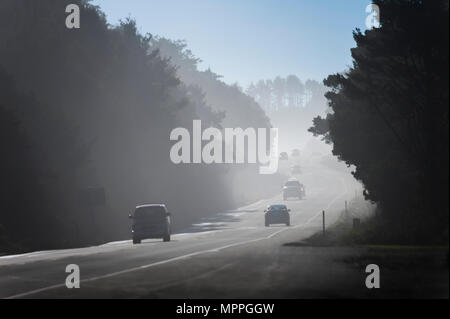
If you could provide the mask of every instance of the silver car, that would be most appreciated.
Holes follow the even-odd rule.
[[[305,196],[305,188],[303,184],[302,184],[297,180],[289,180],[291,181],[286,182],[284,186],[283,187],[283,199],[286,200],[289,198],[294,197],[299,199],[303,199]]]

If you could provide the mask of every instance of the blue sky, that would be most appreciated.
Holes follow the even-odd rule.
[[[106,14],[109,23],[116,24],[121,19],[128,17],[135,18],[140,31],[173,39],[184,39],[195,55],[202,59],[201,70],[209,67],[215,72],[222,75],[226,83],[238,83],[245,88],[251,81],[295,74],[302,79],[312,78],[320,81],[329,74],[344,71],[351,63],[350,50],[355,44],[352,37],[352,32],[356,27],[365,30],[366,7],[370,0],[347,0],[343,1],[329,0],[96,0],[91,2],[99,6]]]

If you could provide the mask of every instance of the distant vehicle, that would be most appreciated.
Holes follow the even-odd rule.
[[[290,209],[287,209],[286,205],[280,204],[276,204],[278,205],[271,205],[264,211],[265,213],[265,226],[268,227],[272,224],[285,224],[286,226],[290,226]]]
[[[279,160],[288,160],[288,153],[286,152],[282,152],[281,154],[280,152]]]
[[[132,230],[133,244],[140,244],[142,239],[158,238],[162,238],[164,242],[170,241],[171,233],[171,215],[164,204],[150,204],[146,205],[141,205],[136,207],[134,213],[129,215],[129,218],[133,219]]]
[[[285,184],[283,188],[283,199],[286,200],[291,197],[294,197],[299,199],[303,199],[305,196],[305,188],[303,184],[302,184],[297,180],[290,180],[285,183]]]
[[[291,153],[291,156],[294,157],[299,157],[300,155],[300,150],[298,149],[293,149]]]
[[[302,173],[301,166],[299,165],[295,165],[291,167],[291,173],[294,174],[300,174]]]

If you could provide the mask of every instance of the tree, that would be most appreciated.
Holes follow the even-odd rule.
[[[221,81],[221,76],[208,69],[204,71],[197,70],[197,62],[199,61],[190,51],[186,50],[185,43],[181,41],[174,41],[158,37],[154,37],[150,40],[151,50],[158,50],[162,57],[169,59],[169,61],[174,62],[177,69],[177,74],[184,84],[197,86],[205,93],[205,103],[210,106],[213,110],[224,114],[222,125],[229,127],[271,127],[270,122],[261,106],[246,94],[236,85],[229,85]],[[255,99],[263,104],[270,99],[264,81],[257,83],[254,89]]]
[[[200,217],[241,205],[234,194],[254,190],[243,183],[237,187],[228,182],[237,176],[246,176],[249,181],[257,180],[257,165],[232,171],[226,165],[174,165],[169,158],[171,130],[177,127],[191,127],[193,119],[200,119],[205,125],[239,127],[270,127],[270,122],[259,105],[236,85],[226,85],[212,70],[198,71],[197,65],[199,61],[182,41],[173,41],[140,34],[133,19],[126,19],[114,26],[109,25],[100,9],[83,0],[43,0],[30,2],[26,0],[3,0],[0,6],[0,68],[0,106],[3,150],[12,150],[3,159],[1,190],[5,198],[0,215],[0,239],[22,247],[15,250],[47,249],[96,244],[107,241],[129,238],[130,229],[124,218],[137,204],[150,202],[165,203],[177,216],[174,220],[174,231],[187,226]],[[80,29],[68,30],[60,17],[69,3],[79,4],[82,24]],[[93,208],[80,194],[93,187],[104,189],[106,202]],[[265,182],[260,185],[279,184]]]
[[[323,105],[326,103],[325,94],[327,90],[324,85],[314,80],[309,79],[305,83],[305,107],[316,112],[315,114],[323,112]]]
[[[265,110],[270,110],[272,107],[272,82],[269,80],[263,81],[265,80],[259,80],[256,85],[256,90],[258,97],[259,97],[258,102]]]
[[[288,98],[288,107],[292,108],[301,107],[303,103],[304,88],[303,84],[297,76],[293,75],[289,75],[286,79],[286,90]]]
[[[138,33],[134,20],[126,19],[116,26],[109,26],[99,9],[85,1],[58,1],[44,0],[30,4],[24,0],[6,0],[1,3],[0,18],[4,24],[0,31],[0,64],[11,77],[0,76],[0,105],[5,127],[10,129],[10,135],[3,131],[2,147],[15,149],[10,158],[3,158],[9,171],[28,175],[24,182],[23,175],[17,175],[17,182],[8,175],[2,182],[3,195],[8,199],[0,214],[0,223],[8,240],[26,250],[71,247],[129,237],[129,225],[124,223],[124,214],[141,202],[164,202],[174,211],[189,211],[174,220],[174,229],[185,226],[202,215],[229,208],[233,202],[224,181],[225,173],[222,168],[214,167],[205,170],[176,167],[168,160],[170,130],[199,118],[208,123],[218,124],[223,117],[220,113],[212,111],[196,88],[183,85],[176,75],[176,67],[151,48],[151,37]],[[64,8],[69,2],[80,5],[82,28],[70,31],[59,19],[52,18],[64,14]],[[80,194],[92,187],[100,187],[105,190],[106,202],[98,207],[90,207]],[[11,201],[22,203],[11,207]],[[198,200],[200,194],[208,199]],[[180,194],[175,198],[166,194]]]
[[[278,76],[274,79],[272,83],[273,93],[275,97],[275,109],[277,110],[282,108],[285,106],[286,90],[286,80]]]
[[[357,45],[352,51],[353,67],[344,74],[331,75],[323,82],[331,89],[326,95],[332,111],[326,119],[316,118],[310,132],[322,135],[333,144],[333,153],[350,165],[356,165],[354,176],[365,184],[367,198],[378,203],[382,211],[382,217],[401,241],[423,240],[436,241],[448,240],[448,161],[449,157],[448,96],[449,79],[448,74],[448,1],[406,1],[380,0],[375,2],[381,9],[381,28],[363,32],[356,30],[353,35]]]

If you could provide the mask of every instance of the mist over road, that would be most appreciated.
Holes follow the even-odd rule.
[[[170,243],[159,240],[145,240],[141,245],[134,245],[129,241],[113,242],[100,246],[77,249],[38,252],[0,258],[0,298],[37,298],[130,297],[182,298],[299,297],[299,288],[310,297],[321,296],[320,286],[327,284],[327,296],[333,293],[329,282],[346,276],[348,269],[334,269],[326,260],[337,253],[329,250],[318,249],[317,254],[313,253],[315,248],[293,248],[282,245],[308,237],[322,228],[321,212],[326,209],[326,222],[329,226],[338,218],[344,206],[344,201],[354,195],[357,185],[349,175],[320,166],[307,167],[299,178],[306,187],[306,198],[302,200],[290,200],[283,202],[281,194],[232,211],[221,213],[201,220],[182,233],[174,234]],[[264,226],[264,210],[268,204],[285,203],[291,210],[291,227],[273,225],[268,228]],[[67,264],[76,264],[80,267],[81,283],[79,289],[68,289],[65,285],[66,276],[65,269]],[[345,289],[336,284],[337,289],[345,296]],[[174,218],[183,212],[173,212]],[[347,284],[353,284],[352,280],[346,280]]]

